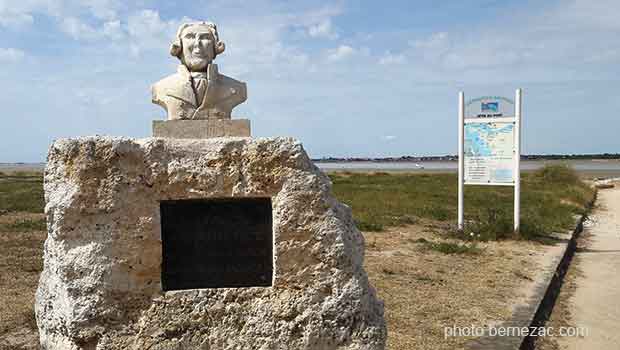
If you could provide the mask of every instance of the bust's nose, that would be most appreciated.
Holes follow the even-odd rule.
[[[206,49],[209,45],[209,41],[207,40],[203,40],[199,41],[198,46],[199,44],[202,49]]]

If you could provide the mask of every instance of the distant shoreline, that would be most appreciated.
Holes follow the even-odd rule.
[[[391,157],[381,157],[377,158],[371,157],[346,157],[342,158],[336,157],[332,157],[312,158],[311,160],[316,163],[336,163],[359,162],[375,162],[379,163],[400,162],[415,162],[456,161],[459,159],[456,155],[445,155],[441,156],[413,156]],[[522,155],[521,160],[582,160],[601,161],[616,160],[620,161],[620,153],[603,153],[601,154],[574,154],[564,155],[560,154],[540,155]],[[0,167],[44,167],[46,162],[0,162]]]
[[[413,162],[458,161],[458,157],[455,155],[445,155],[443,156],[412,156],[392,157],[374,158],[370,157],[366,158],[362,157],[340,158],[333,157],[313,158],[312,161],[316,163],[337,163],[360,162],[375,162],[379,163],[402,162]],[[520,159],[525,160],[586,160],[597,161],[620,160],[620,153],[605,153],[601,154],[582,154],[562,155],[558,154],[544,155],[522,155]]]
[[[392,172],[429,173],[457,173],[457,160],[443,157],[419,157],[414,159],[372,158],[314,159],[313,162],[326,173],[341,172]],[[548,163],[567,163],[581,175],[585,177],[599,178],[620,177],[620,158],[552,158],[548,156],[532,158],[531,156],[525,156],[522,162],[522,171],[527,172],[536,170]],[[0,163],[0,173],[9,174],[20,172],[27,172],[40,173],[44,171],[46,163]]]

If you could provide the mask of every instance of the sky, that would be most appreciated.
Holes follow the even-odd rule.
[[[152,120],[165,118],[165,110],[151,102],[149,85],[174,72],[179,61],[167,52],[180,23],[202,19],[216,23],[227,50],[216,59],[220,72],[248,83],[248,100],[233,110],[233,117],[250,119],[254,137],[291,136],[300,140],[311,157],[372,157],[455,154],[457,150],[458,91],[464,91],[467,99],[487,95],[514,97],[515,88],[523,88],[523,154],[620,152],[620,0],[524,0],[384,1],[328,1],[216,0],[212,1],[32,0],[0,0],[0,162],[43,162],[53,139],[91,135],[150,137]]]

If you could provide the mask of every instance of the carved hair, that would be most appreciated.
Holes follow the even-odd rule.
[[[219,36],[217,30],[216,24],[209,22],[192,22],[190,23],[185,23],[180,26],[178,30],[175,38],[171,45],[170,50],[171,55],[181,59],[183,50],[181,37],[183,30],[191,26],[196,25],[203,25],[209,27],[215,41],[214,46],[214,58],[219,54],[223,53],[225,49],[225,44],[219,40]]]

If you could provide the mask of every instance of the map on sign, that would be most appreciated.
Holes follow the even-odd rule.
[[[476,183],[499,184],[514,183],[514,122],[469,122],[464,125],[464,139],[465,183],[475,184]]]

